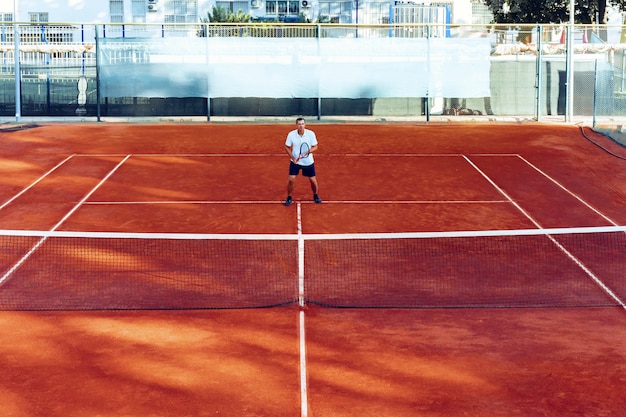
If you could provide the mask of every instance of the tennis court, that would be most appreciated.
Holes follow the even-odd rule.
[[[288,166],[282,144],[293,123],[42,124],[0,129],[0,368],[2,372],[0,412],[3,416],[545,416],[615,415],[626,408],[626,310],[626,148],[582,126],[529,123],[309,123],[321,145],[315,157],[323,204],[314,204],[307,180],[297,177],[292,207],[284,207]]]

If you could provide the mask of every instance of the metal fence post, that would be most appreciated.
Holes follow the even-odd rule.
[[[211,118],[211,98],[210,94],[211,90],[210,84],[211,80],[210,81],[209,60],[209,23],[204,23],[203,28],[204,32],[206,36],[205,43],[205,57],[206,67],[205,67],[207,82],[207,122],[209,122]]]
[[[593,99],[593,122],[592,124],[593,128],[596,128],[596,122],[597,104],[597,100],[598,78],[598,60],[596,59],[594,63],[594,78]]]
[[[101,105],[100,84],[100,76],[99,78],[100,70],[100,57],[99,34],[99,30],[98,25],[95,25],[95,33],[96,55],[96,97],[97,117],[97,121],[100,122],[101,120]]]
[[[14,21],[14,63],[15,85],[15,116],[16,122],[20,122],[21,118],[21,80],[20,57],[20,35],[18,26],[17,21]]]
[[[567,76],[566,91],[566,121],[571,123],[573,116],[573,108],[574,86],[574,42],[573,38],[574,34],[574,9],[573,0],[570,0],[570,22],[566,29],[567,40],[566,55],[566,72]]]
[[[432,60],[430,54],[430,27],[426,25],[425,29],[426,33],[427,51],[427,56],[426,58],[428,63],[427,66],[428,88],[426,92],[426,96],[423,101],[424,102],[425,110],[426,121],[429,122],[430,120],[430,99],[429,95],[430,91],[430,84],[431,68],[430,68]]]
[[[542,43],[543,29],[541,25],[537,25],[537,39],[536,43],[537,47],[537,53],[536,76],[535,92],[536,100],[536,120],[540,121],[542,117],[542,105],[541,107],[543,79],[542,81],[543,74],[542,55]]]
[[[318,77],[317,110],[317,120],[321,120],[321,106],[322,104],[319,85],[319,66],[318,69]],[[319,62],[321,61],[320,39],[321,37],[321,27],[319,23],[317,25],[317,50]]]

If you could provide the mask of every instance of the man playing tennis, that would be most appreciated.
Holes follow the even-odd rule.
[[[285,207],[292,204],[292,194],[296,177],[301,170],[303,176],[308,177],[313,194],[313,200],[317,203],[323,203],[318,194],[318,185],[316,177],[313,154],[318,149],[318,143],[314,132],[305,128],[305,122],[304,118],[300,117],[295,120],[297,128],[288,133],[285,143],[285,148],[287,153],[290,157],[290,163],[287,190],[287,198],[284,203]]]

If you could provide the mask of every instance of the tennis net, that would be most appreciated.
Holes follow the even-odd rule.
[[[462,232],[319,235],[235,235],[16,231],[0,230],[0,310],[179,309],[209,309],[254,308],[296,304],[313,304],[332,307],[393,308],[477,308],[625,306],[626,293],[626,226],[588,228]]]

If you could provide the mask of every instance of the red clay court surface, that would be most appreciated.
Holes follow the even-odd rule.
[[[4,417],[145,416],[442,416],[613,416],[626,411],[626,313],[622,307],[552,308],[343,309],[293,305],[266,309],[190,310],[0,311],[0,415]],[[0,229],[119,232],[210,233],[314,234],[522,229],[626,225],[626,150],[590,129],[573,126],[532,124],[323,124],[309,121],[307,127],[315,131],[321,144],[316,159],[322,205],[313,204],[306,179],[297,177],[293,207],[283,207],[288,169],[283,145],[286,134],[296,125],[231,124],[52,124],[0,132]]]

